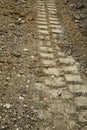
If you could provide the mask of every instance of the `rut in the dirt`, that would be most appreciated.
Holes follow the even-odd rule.
[[[61,51],[58,45],[58,42],[62,42],[62,38],[65,36],[63,28],[61,26],[57,17],[57,12],[54,0],[49,1],[41,0],[43,1],[38,0],[37,9],[38,13],[37,18],[37,24],[38,32],[39,44],[38,42],[39,52],[38,52],[40,55],[44,66],[43,70],[46,76],[42,76],[41,78],[43,79],[43,83],[37,83],[36,86],[38,90],[40,90],[46,94],[49,98],[44,100],[49,101],[48,105],[49,104],[48,110],[43,109],[41,114],[39,113],[41,118],[43,119],[44,117],[44,122],[48,122],[48,128],[47,126],[43,127],[43,129],[50,130],[69,130],[73,129],[77,130],[78,129],[82,129],[82,124],[85,124],[86,122],[87,117],[85,117],[84,122],[81,117],[84,117],[87,113],[86,109],[87,107],[87,100],[85,96],[86,91],[87,92],[86,88],[87,84],[82,77],[79,72],[79,64],[74,60],[72,56],[68,56]],[[51,114],[54,113],[54,116]],[[75,119],[74,115],[75,116],[77,117]],[[79,110],[81,111],[77,111],[77,109]],[[83,128],[84,129],[87,127]]]

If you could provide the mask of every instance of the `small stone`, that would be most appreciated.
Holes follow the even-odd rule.
[[[19,128],[15,129],[18,130],[19,130]]]
[[[28,84],[30,81],[31,80],[27,80]]]
[[[24,22],[26,21],[21,18],[19,18],[17,22],[19,24],[21,24],[26,23]]]
[[[10,27],[14,27],[16,25],[14,23],[10,23],[9,25]]]
[[[31,106],[32,109],[35,107]]]
[[[62,92],[60,92],[59,91],[58,96],[62,96]]]
[[[55,75],[51,75],[51,78],[55,78]]]
[[[21,117],[18,117],[19,120]]]
[[[10,77],[6,77],[6,80],[10,80]]]
[[[24,103],[24,107],[27,107],[26,103],[25,105]]]
[[[5,127],[6,126],[1,126],[1,129],[4,129]]]
[[[31,58],[33,59],[34,57],[32,54]]]
[[[23,24],[25,23],[25,20],[21,20],[20,23]]]
[[[78,20],[75,20],[75,22],[78,22]]]
[[[26,85],[26,88],[29,88],[29,85]]]
[[[25,1],[23,0],[20,1],[23,3],[25,3]]]
[[[19,98],[20,100],[24,100],[24,97],[20,96]]]
[[[23,18],[19,18],[18,21],[21,21],[22,19]]]
[[[2,107],[6,107],[8,109],[12,106],[8,103],[6,104]]]
[[[28,49],[26,48],[24,48],[24,51],[28,51]]]

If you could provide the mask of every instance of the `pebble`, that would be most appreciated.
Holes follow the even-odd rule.
[[[51,78],[55,78],[55,75],[51,75]]]
[[[24,48],[24,51],[28,51],[28,49],[26,48]]]
[[[10,27],[14,27],[16,25],[14,23],[10,23],[9,25]]]
[[[25,3],[25,1],[23,0],[20,1],[23,3]]]
[[[21,75],[19,74],[17,74],[17,77],[21,77]]]
[[[27,80],[28,84],[30,81],[31,80]]]
[[[19,120],[21,117],[18,117]]]
[[[20,96],[19,97],[20,100],[24,100],[24,97]]]
[[[25,116],[28,118],[29,116],[30,115]]]
[[[24,24],[25,22],[26,21],[21,18],[19,18],[17,22],[21,24]]]
[[[21,20],[21,24],[25,23],[25,20]]]
[[[35,107],[31,106],[31,110],[32,109]]]
[[[19,128],[15,129],[18,130],[19,130]]]
[[[6,80],[10,80],[10,77],[6,77]]]
[[[29,88],[29,85],[26,85],[26,88]]]
[[[50,66],[46,64],[45,67],[49,67]]]
[[[27,107],[26,103],[25,105],[24,103],[24,107]]]
[[[34,57],[32,54],[31,58],[33,59]]]
[[[5,127],[6,126],[1,126],[1,129],[4,129]]]
[[[8,109],[12,106],[8,103],[6,104],[2,107],[6,107]]]
[[[62,92],[60,92],[59,91],[58,96],[62,96]]]

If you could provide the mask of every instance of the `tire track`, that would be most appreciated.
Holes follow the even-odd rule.
[[[55,6],[54,0],[38,0],[37,3],[37,13],[38,11],[37,20],[37,25],[39,42],[38,44],[39,52],[38,52],[41,57],[44,66],[43,70],[46,75],[47,76],[42,76],[43,82],[41,83],[36,83],[36,88],[40,91],[45,93],[44,97],[46,102],[50,105],[48,105],[48,111],[44,110],[43,115],[43,117],[45,116],[44,122],[48,122],[45,127],[44,125],[42,129],[51,130],[59,130],[57,129],[64,130],[77,130],[81,129],[83,130],[87,123],[86,119],[87,119],[87,92],[87,83],[81,76],[79,70],[79,64],[74,60],[72,56],[68,56],[62,52],[57,43],[58,43],[58,37],[62,37],[64,35],[64,31],[59,22],[57,15],[56,4]],[[55,117],[54,115],[53,117],[52,113],[56,113]],[[45,112],[47,115],[44,114]],[[61,116],[61,121],[60,119]]]

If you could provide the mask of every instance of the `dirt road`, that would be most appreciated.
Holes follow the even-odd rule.
[[[67,54],[60,48],[60,44],[64,43],[71,44],[66,40],[67,32],[61,24],[60,19],[57,13],[56,5],[54,0],[38,0],[36,1],[22,1],[22,3],[19,2],[15,4],[15,10],[14,20],[11,24],[9,18],[5,23],[7,28],[10,26],[10,29],[6,30],[5,26],[3,24],[3,29],[0,36],[1,40],[0,44],[1,44],[1,50],[0,69],[1,67],[0,76],[0,130],[87,130],[87,82],[85,76],[81,72],[79,67],[80,65],[72,56]],[[12,6],[12,2],[9,8],[13,8],[14,11],[14,1]],[[16,9],[20,6],[20,10]],[[22,14],[19,12],[23,10]],[[2,18],[3,22],[4,22],[3,16]],[[5,11],[6,20],[7,18]],[[10,16],[12,17],[14,13]]]

